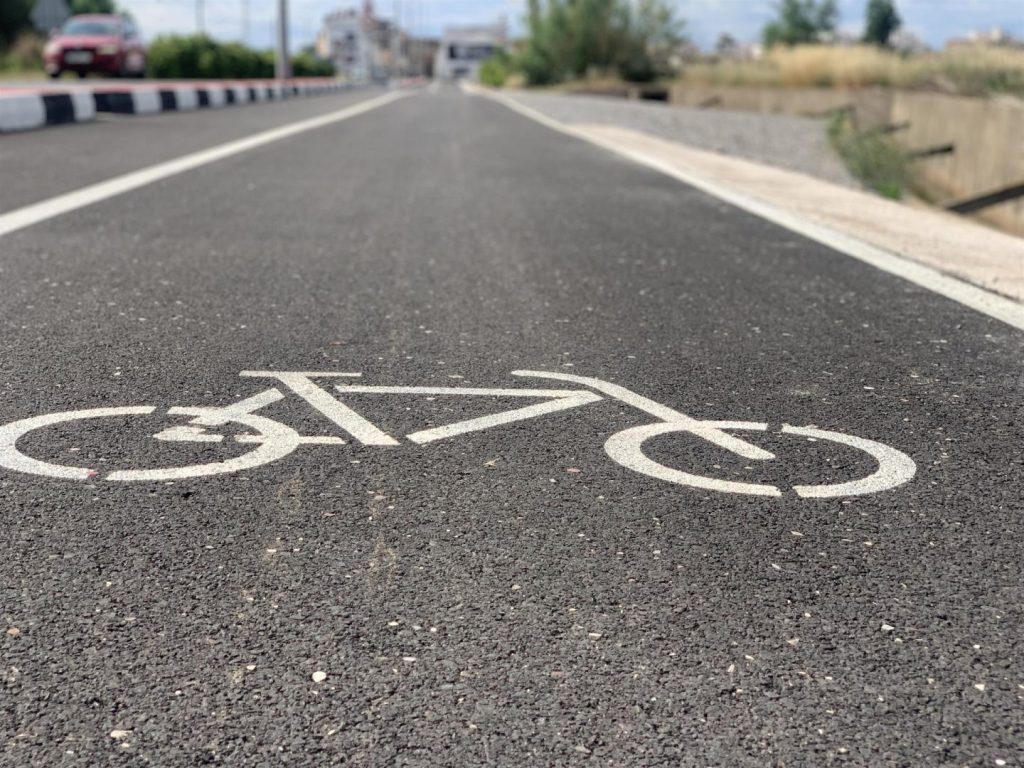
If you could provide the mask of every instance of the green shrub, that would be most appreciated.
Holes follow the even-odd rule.
[[[503,86],[509,74],[509,69],[506,56],[502,54],[496,54],[484,61],[481,65],[479,72],[479,79],[482,84],[493,87],[499,87]]]
[[[43,50],[46,40],[42,37],[29,31],[18,36],[6,53],[0,55],[0,69],[21,72],[41,70],[43,62]]]
[[[292,57],[292,74],[296,77],[326,77],[333,76],[335,72],[333,64],[329,61],[318,58],[312,51],[304,50]]]
[[[159,79],[245,79],[274,77],[274,52],[254,50],[238,43],[220,43],[205,35],[177,36],[157,37],[149,47],[148,66],[150,76]],[[305,51],[292,58],[293,75],[299,77],[334,75],[331,63],[319,60],[310,52]]]
[[[515,60],[515,65],[530,85],[544,85],[584,77],[591,71],[616,71],[624,78],[632,81],[645,82],[673,73],[673,61],[683,40],[683,23],[675,14],[674,6],[667,0],[545,0],[529,0],[527,17],[528,33],[523,49]]]
[[[858,131],[852,126],[847,112],[841,111],[834,115],[829,126],[829,137],[832,144],[852,174],[867,186],[883,196],[892,199],[900,199],[909,185],[909,165],[906,153],[878,131]]]

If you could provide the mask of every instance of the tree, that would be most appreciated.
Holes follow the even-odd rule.
[[[116,8],[113,0],[69,0],[69,6],[72,14],[112,14],[116,12]]]
[[[682,40],[682,22],[676,18],[673,8],[664,0],[545,0],[528,0],[527,40],[515,63],[531,84],[540,85],[586,76],[590,71],[616,71],[624,78],[636,81],[648,81],[671,71],[671,58]]]
[[[730,33],[722,33],[719,37],[715,45],[715,53],[719,56],[725,58],[734,56],[739,49],[739,45],[736,39]]]
[[[0,0],[0,50],[12,43],[20,33],[31,28],[30,13],[34,4],[32,0]]]
[[[892,0],[869,0],[866,15],[866,27],[864,37],[865,42],[885,47],[889,45],[891,37],[902,25],[902,20],[897,11]]]
[[[646,82],[671,74],[673,69],[672,58],[684,41],[684,22],[676,16],[674,8],[663,0],[639,0],[627,7],[624,31],[621,37],[618,67],[621,76],[628,81]]]
[[[766,47],[771,47],[778,44],[793,45],[816,42],[835,30],[838,16],[838,10],[835,0],[781,0],[778,9],[778,18],[763,29],[763,40]]]

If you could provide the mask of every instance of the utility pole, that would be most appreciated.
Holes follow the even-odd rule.
[[[288,42],[288,15],[287,0],[278,0],[277,37],[275,75],[277,79],[282,80],[290,77],[290,68]]]

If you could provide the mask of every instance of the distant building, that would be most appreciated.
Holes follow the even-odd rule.
[[[949,39],[946,44],[949,48],[972,46],[1013,47],[1021,45],[1021,41],[1017,40],[1002,28],[996,27],[986,31],[973,31],[960,38]]]
[[[407,75],[415,77],[433,77],[435,64],[439,43],[438,39],[416,38],[409,38],[406,50],[406,57],[408,62]]]
[[[386,80],[390,77],[404,74],[408,68],[408,62],[406,58],[407,38],[392,21],[380,18],[375,14],[372,0],[366,0],[361,10],[351,8],[333,12],[325,17],[315,45],[317,54],[333,63],[338,74],[353,82],[360,83]]]
[[[905,29],[900,29],[891,34],[888,45],[892,48],[900,53],[909,54],[920,54],[928,51],[928,46],[919,36]]]
[[[491,26],[470,26],[450,27],[445,30],[439,44],[435,58],[434,77],[447,80],[462,79],[478,80],[480,64],[506,45],[507,39],[504,23]]]

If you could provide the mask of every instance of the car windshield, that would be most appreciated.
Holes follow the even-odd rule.
[[[118,26],[115,22],[96,20],[71,20],[65,26],[63,30],[63,34],[68,35],[93,35],[97,36],[104,35],[118,35]]]

